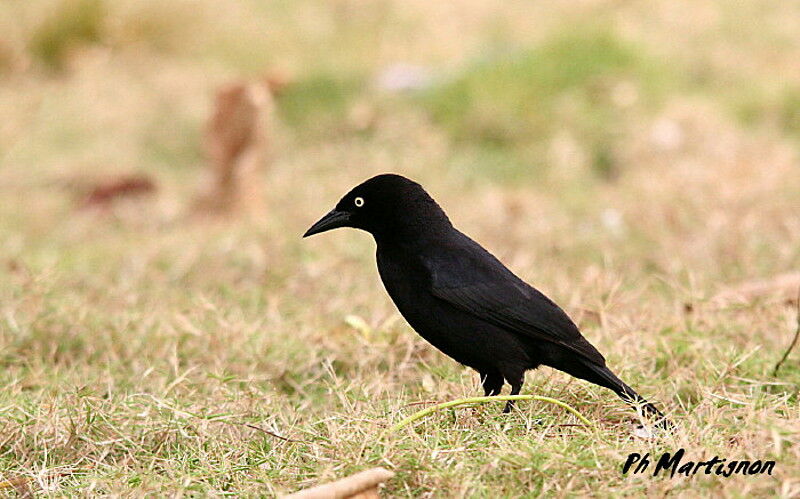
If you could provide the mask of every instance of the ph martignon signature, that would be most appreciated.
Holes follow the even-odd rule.
[[[718,456],[706,461],[683,461],[685,454],[685,449],[681,449],[674,453],[664,452],[657,461],[653,469],[652,476],[658,476],[663,470],[663,476],[669,472],[669,476],[682,475],[686,477],[691,477],[701,472],[706,475],[716,475],[728,477],[734,474],[747,475],[771,475],[775,466],[775,461],[750,460],[728,460]],[[622,473],[627,474],[634,467],[632,474],[646,473],[651,466],[650,454],[630,453],[622,468]]]

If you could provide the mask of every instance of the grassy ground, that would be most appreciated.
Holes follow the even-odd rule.
[[[275,495],[379,465],[398,472],[385,491],[390,496],[648,495],[795,496],[800,494],[800,366],[795,352],[775,378],[771,371],[794,333],[795,308],[769,296],[741,306],[713,307],[707,298],[739,281],[767,277],[800,267],[800,16],[791,2],[550,2],[296,1],[180,2],[76,0],[38,1],[0,3],[0,348],[0,472],[5,478],[26,477],[41,495]],[[373,244],[365,234],[343,231],[304,241],[299,236],[350,187],[384,170],[419,179],[447,209],[455,223],[566,308],[623,379],[670,412],[682,431],[665,439],[645,440],[630,435],[631,413],[611,393],[546,369],[529,374],[525,392],[559,398],[598,423],[596,428],[570,426],[576,419],[554,406],[523,402],[512,416],[499,414],[501,404],[445,411],[395,435],[382,437],[385,428],[426,404],[480,393],[477,376],[434,351],[402,321],[382,289],[374,267]],[[202,181],[201,129],[216,85],[276,67],[294,74],[295,81],[279,99],[266,212],[230,221],[193,220],[185,212]],[[628,453],[687,448],[688,459],[775,459],[774,476],[668,478],[620,474]],[[109,214],[75,210],[74,186],[92,178],[139,170],[158,179],[158,196],[119,204]],[[398,95],[376,88],[376,76],[396,61],[421,65],[432,73],[429,87]]]

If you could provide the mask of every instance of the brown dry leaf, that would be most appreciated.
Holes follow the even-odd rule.
[[[202,212],[229,212],[243,208],[254,209],[263,206],[263,176],[268,142],[267,131],[268,118],[272,108],[271,83],[267,81],[255,83],[240,81],[225,85],[217,91],[214,103],[214,111],[207,126],[204,145],[213,170],[213,183],[208,192],[199,199],[197,206]]]
[[[363,471],[337,481],[321,485],[294,493],[284,497],[288,499],[342,499],[346,498],[357,499],[363,499],[378,498],[378,486],[393,477],[394,473],[383,468],[378,467]]]
[[[81,203],[81,208],[100,207],[108,207],[115,201],[122,198],[140,196],[154,193],[157,189],[155,182],[149,177],[142,175],[125,175],[100,182],[91,187]]]

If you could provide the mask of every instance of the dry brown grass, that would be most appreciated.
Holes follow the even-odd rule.
[[[771,370],[792,338],[795,307],[765,298],[726,308],[704,305],[722,287],[794,271],[800,266],[798,135],[780,121],[781,86],[799,86],[796,8],[787,4],[700,2],[509,2],[293,2],[289,4],[112,2],[99,41],[68,50],[61,73],[42,66],[25,48],[53,1],[0,4],[2,60],[9,60],[0,91],[0,474],[24,479],[42,495],[275,495],[379,465],[398,473],[385,490],[391,496],[643,495],[796,496],[800,493],[800,370],[795,353],[774,379]],[[595,429],[557,426],[574,420],[553,407],[525,403],[509,418],[490,405],[440,414],[382,441],[382,431],[425,401],[444,401],[478,393],[477,377],[427,346],[398,316],[377,279],[369,237],[344,231],[301,242],[302,231],[355,183],[383,170],[400,172],[421,181],[449,212],[455,223],[570,311],[622,378],[667,409],[682,431],[654,442],[631,436],[628,410],[610,393],[546,369],[529,374],[526,392],[560,398],[599,424]],[[422,63],[453,74],[494,43],[506,47],[534,45],[552,32],[588,23],[606,25],[706,83],[668,95],[656,107],[620,104],[614,149],[620,169],[610,181],[593,176],[591,155],[566,121],[548,143],[548,168],[511,176],[434,123],[419,105],[371,89],[368,77],[395,60]],[[215,88],[232,78],[259,74],[270,64],[286,65],[302,81],[329,70],[368,76],[350,105],[374,111],[366,131],[331,111],[322,130],[285,123],[276,129],[267,208],[258,218],[199,222],[184,217],[203,170],[201,134]],[[775,476],[675,479],[620,475],[628,452],[675,450],[683,446],[692,458],[775,459]],[[157,179],[160,193],[152,199],[119,200],[108,213],[76,212],[64,183],[77,176],[142,171]],[[761,103],[762,120],[739,120],[736,113],[742,101]]]

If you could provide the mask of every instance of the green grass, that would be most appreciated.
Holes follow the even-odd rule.
[[[671,69],[645,53],[633,43],[624,41],[611,32],[594,28],[576,28],[574,32],[560,33],[532,48],[512,50],[507,53],[491,54],[445,83],[427,92],[423,100],[434,119],[448,130],[456,140],[480,147],[487,151],[517,151],[527,160],[542,156],[547,141],[566,127],[590,150],[592,169],[599,177],[610,178],[618,167],[613,150],[619,137],[614,135],[624,117],[626,104],[613,101],[629,98],[618,94],[628,92],[641,108],[653,109],[667,91],[678,91]],[[535,174],[538,169],[526,167],[521,160],[516,168]],[[515,164],[501,159],[502,163]]]
[[[63,69],[69,51],[101,43],[104,39],[105,25],[107,15],[103,0],[74,0],[55,3],[55,9],[33,34],[30,43],[30,52],[38,60],[51,69]]]
[[[289,125],[294,127],[298,136],[314,138],[320,135],[334,136],[342,132],[341,125],[347,122],[347,113],[364,85],[356,78],[332,74],[320,74],[308,76],[290,86],[278,96],[277,102],[281,118]]]

